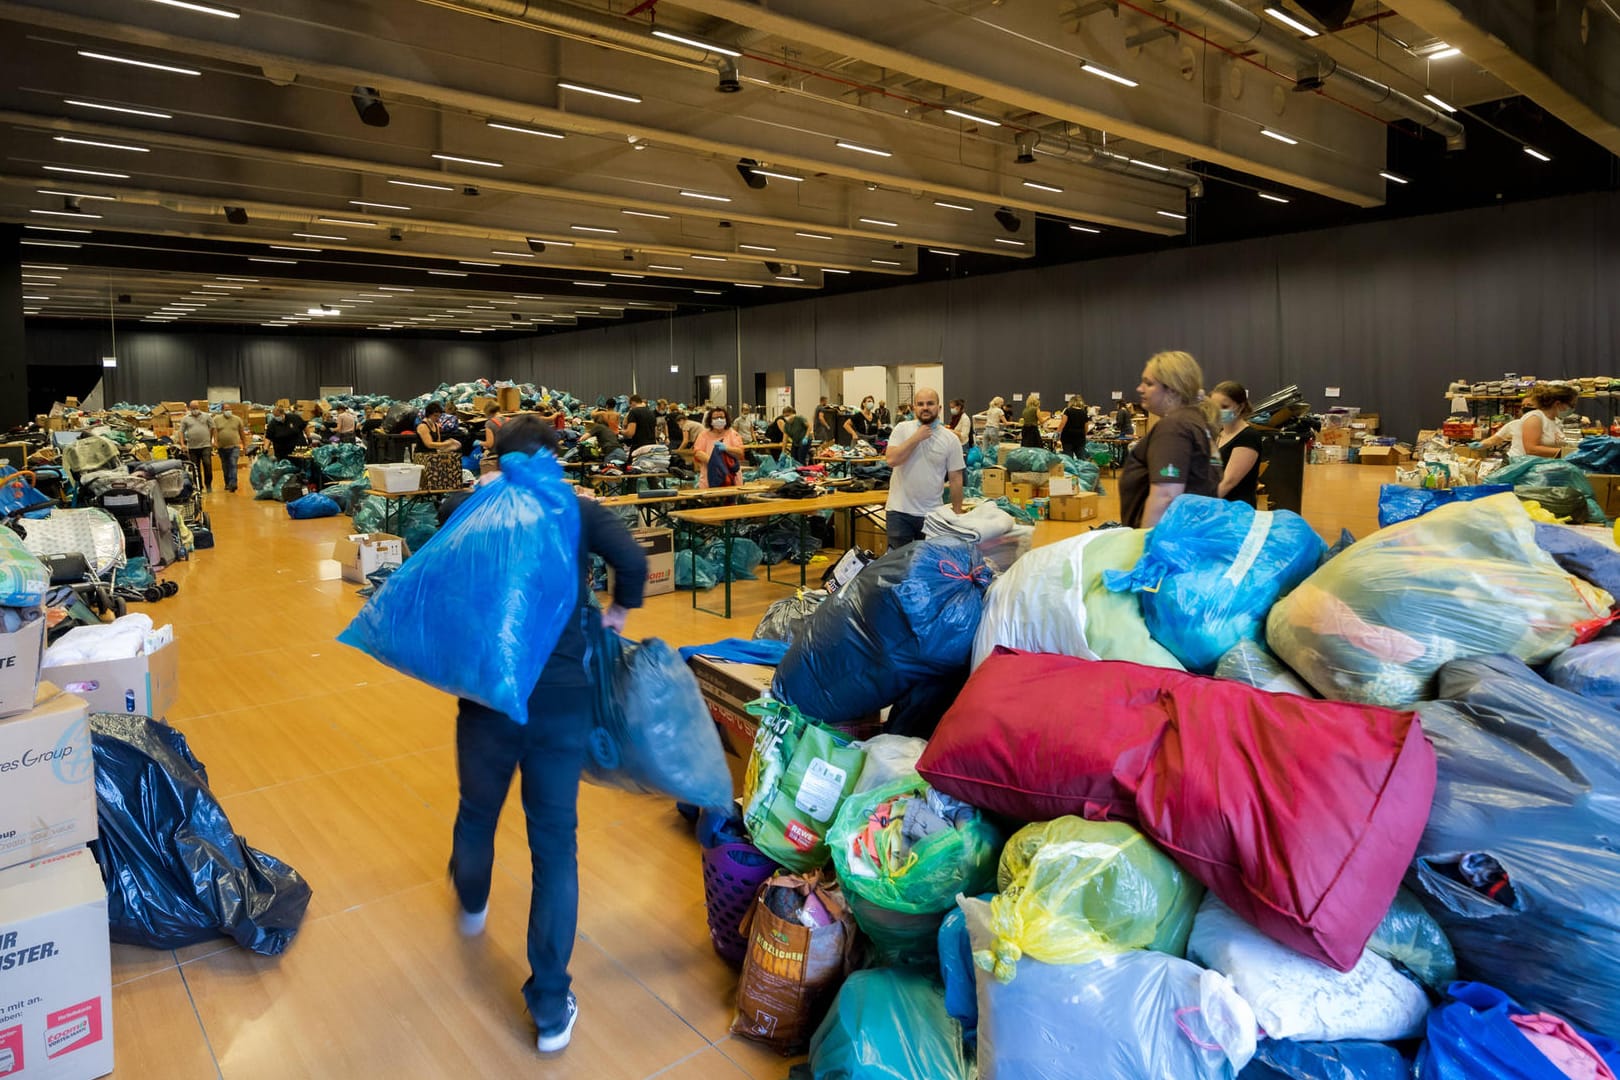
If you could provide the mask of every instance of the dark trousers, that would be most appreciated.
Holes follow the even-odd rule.
[[[240,452],[240,447],[219,447],[219,452],[224,485],[226,492],[236,492],[238,483],[238,463]]]
[[[186,452],[189,459],[199,470],[203,490],[211,490],[213,486],[213,467],[212,463],[214,451],[212,447],[197,449],[188,448]]]
[[[801,442],[793,445],[792,450],[792,455],[795,462],[801,465],[808,465],[810,461],[810,444],[807,442]]]
[[[450,871],[463,909],[474,913],[486,907],[491,885],[496,825],[515,770],[519,772],[532,864],[532,888],[527,951],[532,974],[522,990],[530,1012],[541,1032],[553,1030],[565,1020],[570,978],[567,970],[576,933],[578,905],[577,796],[593,714],[594,691],[588,686],[560,686],[541,683],[531,698],[529,723],[524,725],[475,702],[461,699],[457,722],[457,753],[460,800],[454,831]]]
[[[889,510],[885,512],[886,532],[888,547],[891,551],[923,538],[925,517]]]

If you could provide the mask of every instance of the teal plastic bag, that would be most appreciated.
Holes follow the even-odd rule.
[[[353,480],[364,474],[366,464],[364,447],[355,443],[318,446],[312,453],[313,460],[329,480]]]
[[[944,992],[938,983],[925,975],[900,969],[871,969],[853,973],[840,988],[829,1012],[810,1042],[810,1062],[814,1080],[968,1080],[975,1075],[964,1054],[961,1025],[946,1012]]]

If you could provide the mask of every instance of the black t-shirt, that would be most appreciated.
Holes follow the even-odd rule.
[[[1214,496],[1218,489],[1219,475],[1212,459],[1211,441],[1203,413],[1198,407],[1184,406],[1159,419],[1142,439],[1136,440],[1127,453],[1120,480],[1121,517],[1124,524],[1133,528],[1141,528],[1150,489],[1153,483],[1182,483],[1187,494]]]
[[[1083,456],[1088,422],[1087,410],[1071,407],[1064,410],[1065,423],[1060,440],[1063,453],[1073,456]]]
[[[1234,450],[1241,448],[1251,449],[1258,454],[1263,452],[1263,437],[1259,431],[1246,424],[1233,438],[1219,448],[1219,452],[1223,470],[1229,462]],[[1242,479],[1224,497],[1230,501],[1243,501],[1254,507],[1257,503],[1257,491],[1260,468],[1258,459]]]
[[[631,451],[656,443],[656,418],[652,409],[645,405],[639,405],[629,410],[625,418],[625,425],[634,424],[636,429],[635,434],[628,439]]]
[[[857,438],[870,440],[873,433],[873,424],[867,418],[863,412],[858,411],[851,415],[849,422],[855,431]]]
[[[788,441],[786,418],[778,416],[767,428],[765,442],[776,444],[781,444]]]

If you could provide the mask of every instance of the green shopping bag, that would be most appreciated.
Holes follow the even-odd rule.
[[[796,708],[764,697],[746,706],[760,720],[744,782],[744,820],[755,846],[783,867],[800,872],[821,868],[830,858],[825,836],[844,801],[854,789],[865,763],[865,751],[850,745],[847,736],[804,717]]]

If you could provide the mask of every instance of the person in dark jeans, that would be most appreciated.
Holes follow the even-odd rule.
[[[532,862],[532,889],[527,948],[531,974],[522,991],[538,1031],[537,1050],[555,1054],[568,1045],[579,1012],[567,970],[576,934],[578,909],[577,796],[594,714],[595,690],[588,665],[587,619],[597,618],[612,632],[622,632],[629,610],[641,606],[648,566],[642,548],[614,515],[591,499],[579,499],[578,600],[530,698],[527,724],[520,725],[507,716],[467,699],[459,701],[456,741],[460,799],[454,829],[450,873],[462,911],[458,923],[464,936],[483,933],[493,871],[495,829],[515,771],[519,773]],[[499,456],[557,450],[556,429],[530,413],[512,417],[495,435]],[[595,610],[589,584],[589,554],[600,555],[614,571],[614,597],[606,613]]]
[[[895,427],[884,455],[892,470],[885,511],[886,533],[889,551],[922,539],[926,516],[943,505],[943,490],[949,485],[952,509],[958,514],[963,513],[964,455],[960,438],[940,421],[940,401],[938,392],[929,388],[917,388],[914,400],[916,420],[903,421]]]

